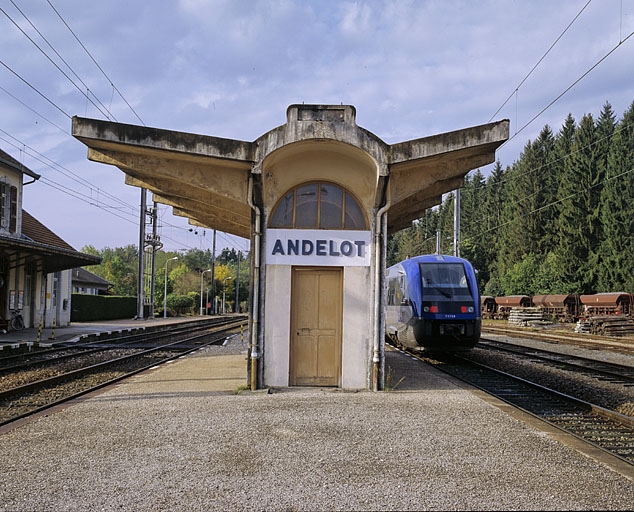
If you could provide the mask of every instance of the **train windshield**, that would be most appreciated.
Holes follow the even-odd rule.
[[[464,267],[461,263],[446,263],[424,262],[419,264],[420,268],[421,284],[423,291],[423,295],[440,295],[448,299],[452,299],[471,296],[468,282]]]

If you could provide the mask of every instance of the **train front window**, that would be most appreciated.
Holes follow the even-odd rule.
[[[448,299],[463,296],[470,297],[470,290],[464,267],[461,263],[444,263],[426,262],[419,264],[421,280],[421,285],[423,289],[423,295],[439,295]]]

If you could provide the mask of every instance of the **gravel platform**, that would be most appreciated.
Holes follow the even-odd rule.
[[[0,435],[0,511],[44,511],[369,510],[630,510],[634,501],[634,480],[557,441],[553,436],[511,416],[452,379],[393,350],[385,355],[389,391],[380,393],[308,388],[294,388],[257,392],[239,391],[246,379],[245,343],[238,339],[226,347],[208,348],[161,368],[146,372],[125,382]]]

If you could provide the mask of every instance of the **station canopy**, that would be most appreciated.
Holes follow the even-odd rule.
[[[72,135],[88,146],[88,159],[117,167],[125,173],[125,183],[152,191],[154,201],[171,206],[174,214],[188,218],[190,224],[222,231],[246,238],[251,236],[251,210],[249,199],[258,205],[262,184],[262,170],[267,158],[275,152],[300,143],[304,149],[327,141],[356,148],[373,159],[375,176],[368,177],[376,186],[374,205],[378,209],[389,199],[388,232],[392,233],[408,226],[428,208],[440,203],[443,194],[462,187],[464,177],[469,171],[494,162],[496,149],[508,138],[509,121],[505,120],[390,145],[368,131],[356,125],[356,109],[348,105],[301,105],[290,105],[287,111],[287,123],[272,130],[251,142],[78,117],[73,118]]]

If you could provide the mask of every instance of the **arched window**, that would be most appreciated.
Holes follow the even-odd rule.
[[[315,182],[301,185],[291,190],[279,201],[274,210],[269,224],[270,228],[325,229],[367,230],[367,226],[364,214],[356,199],[347,191],[335,184],[324,182]]]

